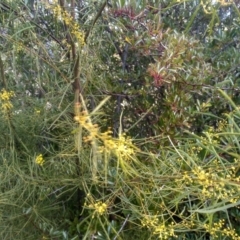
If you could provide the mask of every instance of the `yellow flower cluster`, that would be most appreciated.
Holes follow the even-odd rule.
[[[35,163],[41,166],[43,166],[43,165],[45,161],[43,158],[42,154],[40,154],[36,157],[35,162]]]
[[[106,212],[107,208],[107,204],[100,201],[98,202],[97,202],[93,204],[88,205],[89,208],[94,209],[97,214],[102,215]]]
[[[9,92],[4,89],[3,89],[0,94],[1,109],[3,113],[5,113],[9,111],[9,110],[13,108],[13,106],[11,102],[10,103],[10,99],[14,96],[14,92],[10,91]]]
[[[215,170],[217,169],[212,168],[213,173],[207,172],[203,169],[200,166],[192,170],[193,175],[191,178],[186,176],[188,174],[184,174],[183,178],[185,182],[186,182],[190,184],[193,182],[197,184],[200,184],[202,196],[204,199],[213,197],[216,199],[224,199],[229,201],[233,203],[238,201],[240,199],[235,197],[238,192],[238,187],[236,186],[228,186],[228,182],[236,183],[240,180],[236,176],[235,178],[234,167],[230,167],[232,168],[228,170],[228,174],[226,173],[222,173]]]
[[[230,239],[236,240],[240,240],[240,236],[235,232],[235,229],[231,229],[230,227],[226,227],[224,228],[225,223],[224,220],[220,220],[219,222],[211,224],[212,225],[206,224],[204,224],[204,228],[210,233],[212,238],[214,239],[218,239],[219,238],[219,234],[225,236],[230,237]]]
[[[154,230],[154,234],[158,235],[159,239],[169,239],[169,237],[177,237],[174,233],[173,222],[171,225],[167,225],[167,226],[163,223],[161,224],[159,224]]]
[[[158,223],[158,217],[156,215],[150,216],[146,215],[146,217],[145,215],[141,222],[143,227],[151,228],[156,226]]]
[[[145,216],[141,222],[142,222],[142,226],[146,227],[153,230],[153,233],[158,236],[159,239],[168,239],[171,237],[176,237],[176,235],[174,233],[174,223],[167,225],[164,223],[159,223],[158,217],[155,215],[153,216]]]
[[[14,46],[17,53],[18,53],[24,50],[24,47],[23,43],[19,42],[17,42]]]
[[[55,1],[55,3],[50,5],[50,4],[46,6],[51,9],[52,9],[53,14],[56,18],[65,22],[66,26],[68,26],[72,35],[75,36],[76,39],[80,46],[83,46],[85,43],[84,38],[85,34],[84,33],[80,28],[79,24],[75,22],[75,21],[72,17],[66,10],[62,9],[60,5]]]
[[[71,32],[76,38],[77,39],[79,44],[81,45],[79,46],[83,46],[85,43],[84,36],[85,36],[83,31],[80,30],[80,28],[79,23],[78,25],[75,21],[75,23],[71,24]]]
[[[92,218],[94,218],[96,214],[101,216],[102,215],[107,211],[108,204],[101,201],[96,201],[90,193],[88,193],[85,200],[84,206],[89,209],[94,210],[94,212],[92,216]],[[90,202],[90,204],[86,203],[89,202]]]
[[[79,113],[78,116],[75,116],[74,119],[77,122],[89,132],[89,135],[86,137],[84,139],[85,142],[90,142],[99,137],[99,129],[97,124],[93,124],[90,117],[87,113],[86,111],[83,111]]]
[[[201,137],[201,143],[204,145],[209,146],[218,145],[220,141],[219,136],[219,135],[212,132],[211,131],[213,131],[211,127],[209,130],[210,131],[205,132],[203,132],[205,135],[205,137],[201,136],[200,139]]]
[[[14,93],[11,91],[9,92],[4,89],[3,89],[0,94],[0,99],[3,101],[9,101],[10,100],[13,95],[14,97]]]
[[[109,128],[105,133],[100,133],[99,128],[97,124],[92,124],[90,117],[87,113],[86,111],[82,111],[79,115],[74,117],[75,122],[76,121],[89,132],[89,135],[83,139],[86,142],[90,142],[97,139],[101,140],[104,146],[100,147],[99,148],[99,152],[103,152],[106,151],[109,153],[111,152],[119,158],[123,159],[124,160],[130,160],[135,153],[137,149],[132,142],[133,141],[129,138],[128,138],[123,134],[118,137],[120,138],[114,138],[111,136],[112,132]]]
[[[123,160],[130,160],[135,153],[136,148],[133,144],[131,139],[126,137],[123,133],[122,135],[118,136],[120,137],[115,139],[111,137],[105,138],[102,139],[104,144],[104,148],[101,149],[101,151],[105,151],[104,150],[109,152],[110,151],[114,153],[117,157]]]
[[[227,125],[227,121],[226,120],[222,120],[218,122],[218,127],[216,131],[218,132],[222,132],[226,127]]]
[[[135,153],[134,148],[135,148],[133,144],[131,139],[124,136],[125,135],[120,135],[116,142],[115,151],[117,156],[123,159],[130,159]]]

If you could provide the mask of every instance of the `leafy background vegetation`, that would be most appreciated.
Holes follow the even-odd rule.
[[[0,159],[0,235],[1,239],[165,239],[240,239],[239,152],[240,121],[239,76],[239,29],[240,17],[238,1],[169,1],[129,1],[125,0],[113,1],[38,1],[34,0],[20,1],[5,1],[0,2],[0,108],[1,112]]]

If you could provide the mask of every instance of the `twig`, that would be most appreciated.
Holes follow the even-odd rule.
[[[0,54],[0,70],[1,78],[3,82],[4,87],[7,89],[7,84],[4,72],[4,67],[3,62]]]
[[[118,236],[123,229],[127,222],[129,218],[130,214],[128,214],[124,222],[123,223],[123,224],[117,233],[113,240],[116,240]]]
[[[85,35],[85,36],[84,40],[86,44],[87,40],[87,39],[90,33],[96,22],[101,15],[104,9],[107,4],[107,0],[105,1],[104,2],[101,7],[97,13],[97,15],[95,17],[93,22],[91,26]]]

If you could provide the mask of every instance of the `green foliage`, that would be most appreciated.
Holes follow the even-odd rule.
[[[239,222],[239,184],[240,180],[239,163],[240,110],[239,105],[239,13],[237,3],[218,1],[214,3],[207,1],[108,1],[98,2],[90,1],[72,1],[70,6],[64,0],[50,4],[46,1],[1,1],[0,6],[0,112],[0,239],[7,239],[163,239],[240,239]]]

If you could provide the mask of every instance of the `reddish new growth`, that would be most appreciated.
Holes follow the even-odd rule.
[[[153,80],[153,85],[156,87],[161,87],[163,85],[164,81],[163,77],[160,73],[156,72],[156,70],[150,67],[148,70],[149,74],[153,79],[154,81]]]
[[[131,19],[131,20],[134,19],[134,18],[136,15],[132,8],[133,7],[124,7],[126,8],[122,8],[114,10],[113,9],[113,13],[114,17],[127,17]]]

